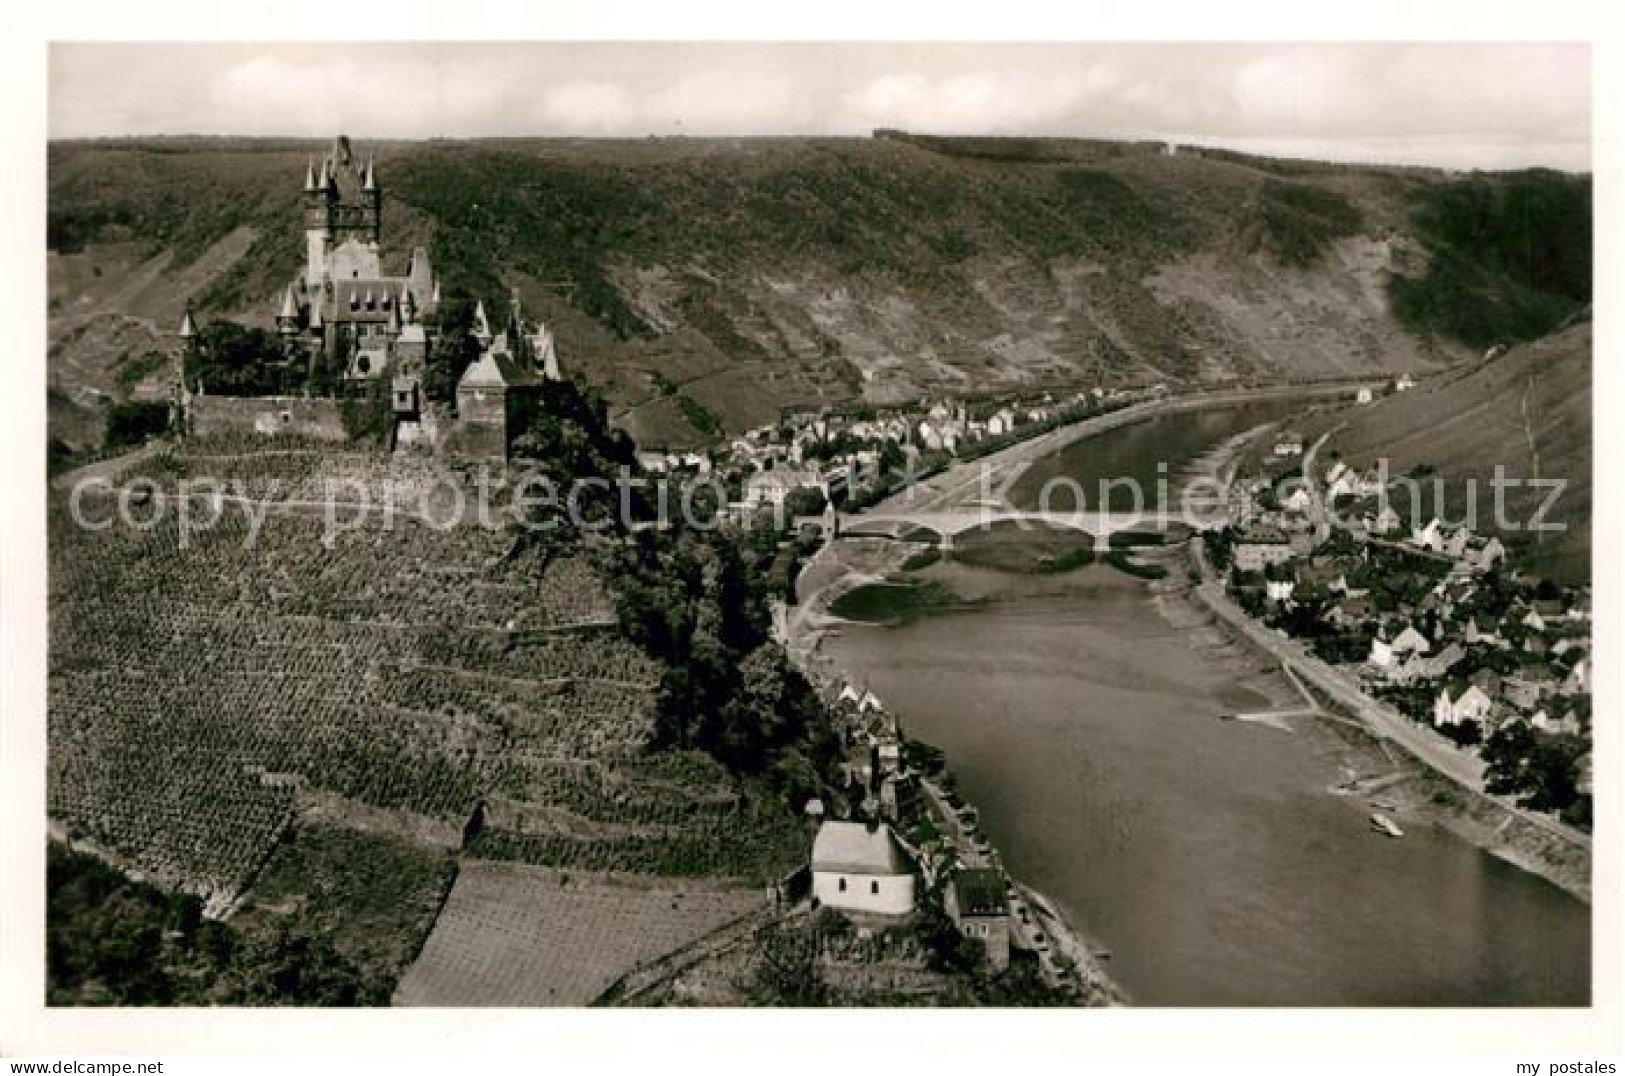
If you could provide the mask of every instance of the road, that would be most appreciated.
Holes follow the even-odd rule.
[[[1591,837],[1548,816],[1529,812],[1485,790],[1481,761],[1476,753],[1464,750],[1368,695],[1349,675],[1314,656],[1298,641],[1282,636],[1253,619],[1230,599],[1208,560],[1201,536],[1196,536],[1190,545],[1203,581],[1195,588],[1207,607],[1280,662],[1360,719],[1369,731],[1396,744],[1429,767],[1471,791],[1487,796],[1520,818],[1564,840],[1589,849]]]
[[[1305,486],[1310,499],[1309,517],[1313,526],[1316,547],[1322,544],[1330,537],[1331,527],[1330,512],[1324,501],[1319,482],[1315,476],[1315,457],[1334,431],[1327,431],[1303,452],[1302,469]]]
[[[979,459],[956,463],[942,473],[904,489],[869,509],[875,515],[940,508],[982,498],[965,496],[984,487],[995,494],[1014,482],[1031,462],[1058,451],[1075,442],[1157,415],[1283,399],[1311,398],[1348,393],[1347,385],[1320,385],[1193,393],[1140,402],[1105,414],[1094,416],[1006,447]]]

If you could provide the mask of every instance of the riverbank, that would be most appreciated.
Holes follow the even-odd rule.
[[[1166,578],[1146,586],[1099,566],[1051,577],[972,570],[951,556],[912,571],[925,542],[847,538],[827,549],[802,581],[797,637],[812,662],[841,678],[873,685],[951,758],[1009,854],[1010,869],[1042,888],[1050,905],[1093,922],[1135,998],[1159,1004],[1443,1003],[1548,1004],[1586,996],[1586,871],[1550,870],[1552,857],[1502,813],[1427,771],[1322,696],[1308,698],[1277,658],[1209,611],[1192,589],[1186,546],[1138,549],[1135,558],[1166,567]],[[944,583],[974,608],[910,621],[883,635],[840,619],[819,599],[889,578]],[[1266,423],[1238,433],[1235,424],[1198,453],[1177,456],[1180,476],[1228,478],[1236,456],[1271,427]],[[1185,925],[1246,908],[1246,942],[1228,933],[1184,937]],[[1365,820],[1374,809],[1393,814],[1407,832],[1404,841],[1373,837]],[[1401,924],[1392,919],[1400,894],[1418,885],[1435,895]],[[1202,865],[1197,889],[1164,856]],[[1113,467],[1123,454],[1118,433],[1098,450]],[[1081,691],[1101,701],[1094,710],[1071,710]],[[1214,720],[1289,712],[1278,721]],[[914,668],[905,681],[883,672],[888,665]],[[1179,730],[1174,740],[1143,732],[1157,726]],[[1089,864],[1110,860],[1109,884]]]
[[[822,645],[826,635],[851,622],[831,612],[834,603],[858,588],[882,584],[896,575],[920,549],[919,543],[873,538],[844,538],[826,543],[804,568],[798,584],[798,605],[785,617],[783,641],[792,660],[813,683],[826,691],[849,680],[823,650]],[[1011,878],[1020,899],[1031,912],[1051,948],[1040,957],[1052,969],[1050,952],[1064,958],[1082,1004],[1090,1006],[1114,1006],[1128,1003],[1127,992],[1108,975],[1097,954],[1102,951],[1057,910],[1054,902],[1018,879]]]
[[[1539,820],[1495,798],[1466,779],[1465,752],[1443,740],[1424,756],[1411,743],[1386,734],[1394,721],[1407,721],[1400,715],[1383,715],[1392,719],[1379,725],[1370,720],[1377,701],[1356,709],[1340,704],[1334,692],[1323,692],[1314,714],[1303,717],[1299,724],[1312,722],[1311,730],[1336,739],[1348,753],[1348,777],[1337,794],[1356,795],[1376,784],[1381,794],[1364,796],[1368,805],[1418,822],[1435,824],[1504,861],[1547,880],[1583,902],[1590,904],[1591,862],[1589,842],[1554,821]],[[1190,632],[1206,626],[1287,671],[1295,666],[1282,660],[1284,640],[1272,638],[1225,595],[1205,557],[1199,537],[1187,546],[1178,564],[1170,563],[1168,579],[1152,587],[1162,601],[1158,611],[1174,626]],[[1233,479],[1238,461],[1262,429],[1230,439],[1200,461],[1203,476],[1227,486]],[[1196,622],[1178,623],[1169,602],[1180,601],[1197,614]],[[1305,657],[1298,667],[1309,676],[1322,671]],[[1429,757],[1446,751],[1448,767],[1429,764]],[[1311,462],[1324,437],[1305,456]]]
[[[1369,804],[1421,824],[1437,824],[1463,840],[1520,869],[1544,879],[1588,905],[1591,899],[1591,855],[1589,843],[1563,833],[1555,822],[1539,820],[1433,766],[1336,698],[1323,692],[1321,714],[1309,720],[1341,742],[1348,752],[1348,777],[1340,793],[1354,795],[1380,780],[1380,795],[1363,797]],[[1223,594],[1216,582],[1206,578],[1200,585],[1174,584],[1164,588],[1165,599],[1184,601],[1211,629],[1225,632],[1235,643],[1273,661],[1282,661],[1289,641],[1271,637]],[[1200,574],[1207,570],[1198,546],[1191,547],[1189,565]],[[1306,659],[1298,668],[1310,673]],[[1459,752],[1452,744],[1441,748]]]

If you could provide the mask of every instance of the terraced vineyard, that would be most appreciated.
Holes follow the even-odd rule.
[[[272,510],[256,528],[241,505],[227,503],[215,527],[182,538],[172,506],[150,530],[122,524],[108,495],[85,499],[88,516],[113,523],[98,532],[75,526],[61,497],[50,508],[49,814],[71,836],[170,886],[203,895],[216,913],[230,910],[301,813],[391,825],[401,834],[467,832],[484,855],[595,869],[771,877],[805,853],[800,826],[746,797],[709,756],[647,754],[658,666],[614,627],[613,606],[584,550],[554,556],[521,548],[508,533],[469,525],[443,531],[405,514],[341,534],[326,548],[320,513]],[[380,489],[404,474],[382,457],[277,449],[256,454],[217,444],[175,451],[144,463],[141,472],[165,484],[206,475],[246,483],[266,498],[307,496],[338,475],[358,489]],[[446,481],[424,467],[406,481]],[[163,500],[134,510],[144,520]]]
[[[464,864],[451,895],[419,957],[400,984],[394,1003],[404,1005],[465,1006],[585,1005],[591,1003],[627,973],[732,924],[764,914],[771,906],[766,892],[760,888],[689,882],[658,882],[597,874],[583,875],[512,863],[474,861]]]

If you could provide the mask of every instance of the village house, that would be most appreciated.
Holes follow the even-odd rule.
[[[1363,593],[1344,597],[1326,613],[1326,620],[1342,630],[1361,626],[1375,615],[1376,609],[1369,596]]]
[[[1367,660],[1370,665],[1379,670],[1391,670],[1408,657],[1418,654],[1426,655],[1432,648],[1427,638],[1410,625],[1406,625],[1392,640],[1385,640],[1380,633],[1372,641],[1370,653]]]
[[[1499,624],[1493,617],[1483,613],[1476,613],[1466,619],[1462,638],[1469,644],[1482,645],[1503,649],[1510,645],[1501,633]]]
[[[1265,579],[1265,599],[1275,605],[1292,599],[1295,584],[1292,579]]]
[[[1446,542],[1446,529],[1443,523],[1435,516],[1424,527],[1412,530],[1411,543],[1419,548],[1434,552],[1443,552]]]
[[[1278,437],[1273,449],[1273,455],[1277,457],[1291,457],[1303,455],[1303,440],[1300,434],[1287,432]]]
[[[812,848],[813,899],[822,905],[846,911],[886,916],[905,916],[914,909],[916,884],[914,864],[886,823],[868,824],[856,822],[826,821],[820,825]]]
[[[1508,552],[1498,537],[1491,536],[1485,541],[1472,543],[1463,559],[1469,572],[1474,573],[1486,573],[1505,561]]]
[[[776,511],[782,511],[793,494],[800,489],[815,489],[826,496],[828,488],[822,475],[815,470],[784,466],[761,471],[747,477],[743,484],[740,504],[747,510],[770,508]]]
[[[944,901],[948,915],[964,936],[981,942],[991,967],[998,973],[1008,967],[1010,951],[1010,917],[1005,885],[1002,875],[996,870],[988,868],[968,868],[959,870],[951,877]]]
[[[1435,703],[1433,721],[1435,726],[1458,726],[1469,720],[1483,726],[1488,718],[1493,705],[1491,697],[1475,683],[1462,687],[1453,698],[1450,687],[1442,687]]]
[[[1272,528],[1255,527],[1243,532],[1233,551],[1233,558],[1236,569],[1245,572],[1261,571],[1272,565],[1285,563],[1293,558],[1294,552],[1285,534]]]
[[[1403,522],[1397,511],[1390,504],[1384,504],[1371,519],[1367,526],[1371,534],[1386,535],[1394,533],[1402,528]]]
[[[1550,735],[1581,735],[1583,727],[1577,716],[1571,711],[1565,712],[1555,718],[1549,715],[1547,711],[1543,709],[1535,713],[1530,720],[1531,726]]]

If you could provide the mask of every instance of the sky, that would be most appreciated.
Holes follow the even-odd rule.
[[[612,43],[269,44],[57,43],[50,46],[48,113],[51,138],[185,134],[385,137],[866,135],[877,126],[924,132],[1152,139],[1223,146],[1271,155],[1468,168],[1590,168],[1591,64],[1588,44],[1438,43],[1388,44],[1080,43],[988,44]]]

